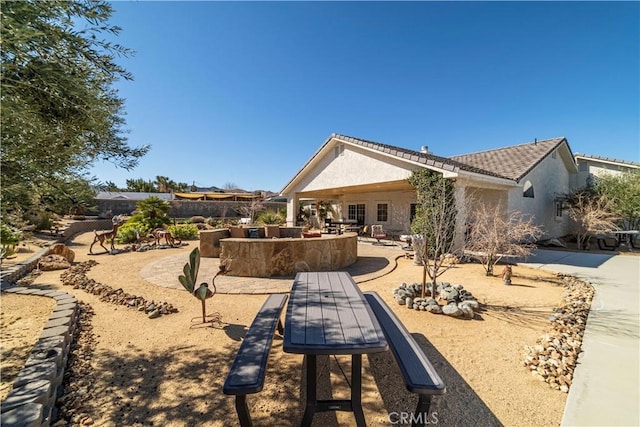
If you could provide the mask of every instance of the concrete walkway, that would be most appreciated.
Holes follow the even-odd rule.
[[[397,265],[396,259],[405,255],[398,242],[393,243],[389,242],[385,245],[373,245],[371,239],[359,238],[358,251],[358,257],[357,262],[343,270],[350,273],[357,284],[381,277],[392,271]],[[216,280],[216,292],[226,294],[255,294],[288,293],[293,283],[293,277],[281,278],[259,278],[251,277],[219,276]],[[177,278],[182,272],[184,266],[188,261],[189,253],[181,253],[174,255],[169,255],[145,266],[139,273],[144,280],[159,286],[179,289],[183,289]],[[211,284],[211,279],[219,270],[219,258],[201,258],[198,279]]]
[[[593,285],[596,291],[584,334],[582,348],[562,420],[562,426],[640,426],[640,256],[580,253],[539,249],[534,256],[519,264],[550,271],[564,273],[579,277]]]

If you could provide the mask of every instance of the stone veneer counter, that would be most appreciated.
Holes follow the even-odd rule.
[[[319,238],[280,238],[266,239],[244,238],[229,238],[220,240],[221,249],[220,258],[220,264],[225,265],[230,271],[228,275],[250,277],[275,277],[292,276],[301,271],[333,271],[342,269],[355,263],[357,259],[357,233],[346,233],[341,235],[325,235]]]

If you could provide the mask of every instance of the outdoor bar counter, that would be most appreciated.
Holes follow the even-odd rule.
[[[342,269],[355,263],[357,259],[357,233],[346,233],[341,235],[322,235],[322,237],[306,238],[224,238],[219,241],[221,250],[220,255],[220,264],[225,266],[231,271],[227,275],[253,277],[293,277],[297,272],[312,271],[333,271]]]

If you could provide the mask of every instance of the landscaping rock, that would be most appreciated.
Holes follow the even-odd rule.
[[[441,308],[444,315],[445,314],[454,317],[459,317],[463,315],[462,311],[457,305],[453,304],[448,304]]]
[[[69,263],[73,263],[75,258],[75,253],[69,247],[62,243],[56,243],[51,246],[47,251],[46,255],[59,255],[65,258]]]
[[[556,314],[549,317],[550,325],[549,332],[540,337],[535,345],[527,347],[523,363],[531,372],[534,377],[549,384],[552,388],[567,393],[572,381],[572,377],[581,348],[582,338],[594,291],[591,285],[569,276],[563,276],[563,282],[565,289],[564,301],[562,306],[554,309]]]
[[[60,255],[53,254],[42,257],[38,263],[38,269],[44,271],[50,271],[70,268],[70,263],[66,260],[64,256]]]

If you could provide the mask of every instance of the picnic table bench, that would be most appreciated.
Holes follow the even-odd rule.
[[[246,334],[234,360],[223,387],[223,393],[227,395],[236,395],[235,404],[241,427],[249,427],[253,425],[246,401],[246,395],[260,392],[263,388],[268,359],[276,327],[281,335],[283,331],[280,315],[288,296],[283,294],[271,294],[260,309]]]
[[[409,391],[418,395],[418,403],[412,418],[412,426],[421,426],[427,423],[432,395],[443,395],[446,391],[445,385],[421,348],[388,306],[376,292],[365,292],[364,296],[379,322],[396,361],[403,376],[406,387]]]

